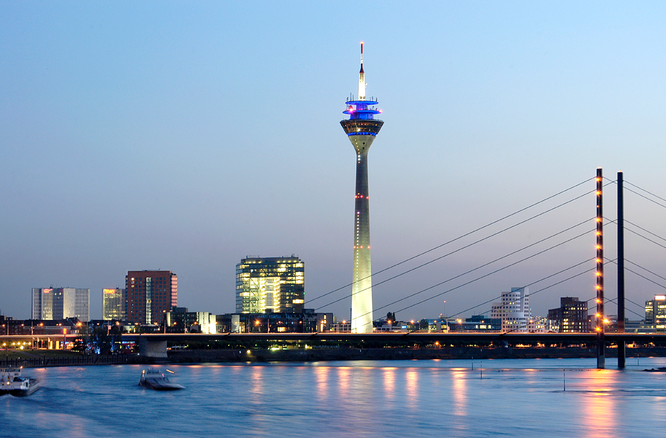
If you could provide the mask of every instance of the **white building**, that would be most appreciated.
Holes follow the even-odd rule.
[[[76,288],[32,288],[32,296],[31,319],[42,320],[56,320],[70,318],[77,318],[81,321],[88,322],[90,318],[89,304],[90,300],[90,289]]]
[[[502,332],[527,332],[529,322],[532,318],[531,311],[529,304],[529,292],[528,288],[511,288],[511,292],[502,292],[501,297],[501,303],[492,303],[491,314],[491,318],[497,318],[502,320]]]

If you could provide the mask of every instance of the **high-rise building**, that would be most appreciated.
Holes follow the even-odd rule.
[[[561,297],[561,304],[560,308],[553,309],[549,309],[548,314],[548,320],[551,321],[551,326],[558,327],[558,332],[562,333],[575,332],[589,332],[589,328],[588,305],[587,301],[581,301],[576,297]]]
[[[645,325],[653,326],[654,329],[662,331],[666,329],[666,295],[655,295],[653,300],[647,300],[645,303]]]
[[[491,307],[491,318],[500,318],[502,321],[502,331],[507,332],[526,332],[528,327],[528,323],[531,318],[531,309],[529,303],[529,290],[525,287],[513,288],[508,292],[501,292],[501,303],[493,303]]]
[[[103,289],[103,320],[109,321],[116,320],[124,321],[126,318],[126,289],[117,288],[113,289]]]
[[[236,313],[264,313],[268,312],[281,313],[303,313],[305,292],[304,283],[304,262],[297,257],[249,258],[242,259],[240,263],[236,265]]]
[[[374,98],[366,99],[366,86],[363,65],[363,43],[361,43],[361,64],[359,76],[358,95],[357,100],[351,96],[346,102],[347,109],[343,113],[349,115],[349,119],[340,122],[356,152],[356,181],[354,225],[354,252],[351,315],[352,333],[371,333],[373,328],[372,282],[369,209],[368,170],[368,151],[376,136],[384,124],[382,120],[375,120],[374,116],[381,113],[373,107],[379,103]]]
[[[148,324],[162,324],[165,318],[165,314],[177,306],[177,275],[169,271],[145,271],[129,271],[126,277],[127,321],[131,323]]]
[[[82,288],[32,288],[32,294],[31,319],[56,320],[70,318],[77,318],[82,321],[86,322],[90,320],[89,302],[90,302],[90,290]]]

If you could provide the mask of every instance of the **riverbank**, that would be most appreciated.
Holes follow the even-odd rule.
[[[596,349],[584,348],[495,348],[459,347],[457,348],[422,348],[416,349],[394,348],[373,348],[361,349],[347,348],[274,350],[266,349],[236,350],[178,350],[169,352],[168,361],[174,363],[235,362],[301,362],[324,361],[365,360],[428,360],[439,359],[444,360],[467,359],[534,359],[557,358],[589,358],[596,357]],[[666,357],[666,349],[658,348],[632,348],[627,351],[627,357]],[[617,357],[616,350],[608,348],[605,353],[607,358]]]
[[[450,348],[363,348],[267,349],[263,348],[245,349],[195,349],[169,350],[167,358],[158,359],[134,354],[110,355],[90,355],[67,351],[39,350],[17,351],[0,356],[0,367],[46,367],[169,363],[191,364],[202,363],[265,362],[306,362],[364,360],[403,360],[510,359],[588,358],[593,358],[596,354],[596,349],[571,347],[567,348],[530,347],[522,348],[501,347],[493,348],[469,347],[452,347]],[[627,349],[627,357],[666,357],[666,348],[635,348]],[[608,348],[605,353],[607,358],[617,358],[616,349]]]

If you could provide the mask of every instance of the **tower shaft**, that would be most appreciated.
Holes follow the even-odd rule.
[[[372,283],[370,235],[369,201],[367,155],[367,151],[357,154],[356,177],[354,255],[353,274],[352,301],[352,309],[351,320],[352,332],[359,333],[372,333],[373,323]]]

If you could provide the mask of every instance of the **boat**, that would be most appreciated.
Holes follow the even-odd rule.
[[[158,370],[150,368],[143,370],[139,381],[139,385],[155,390],[165,391],[172,390],[177,390],[184,389],[184,386],[176,383],[170,382],[168,378],[162,373]]]
[[[9,394],[9,387],[15,376],[20,376],[21,371],[20,368],[2,368],[0,371],[0,396]]]
[[[8,368],[0,370],[0,378],[1,386],[0,395],[4,395],[9,394],[20,397],[29,396],[41,388],[41,384],[38,379],[34,378],[24,377],[21,376],[21,368],[11,369],[12,368]]]

